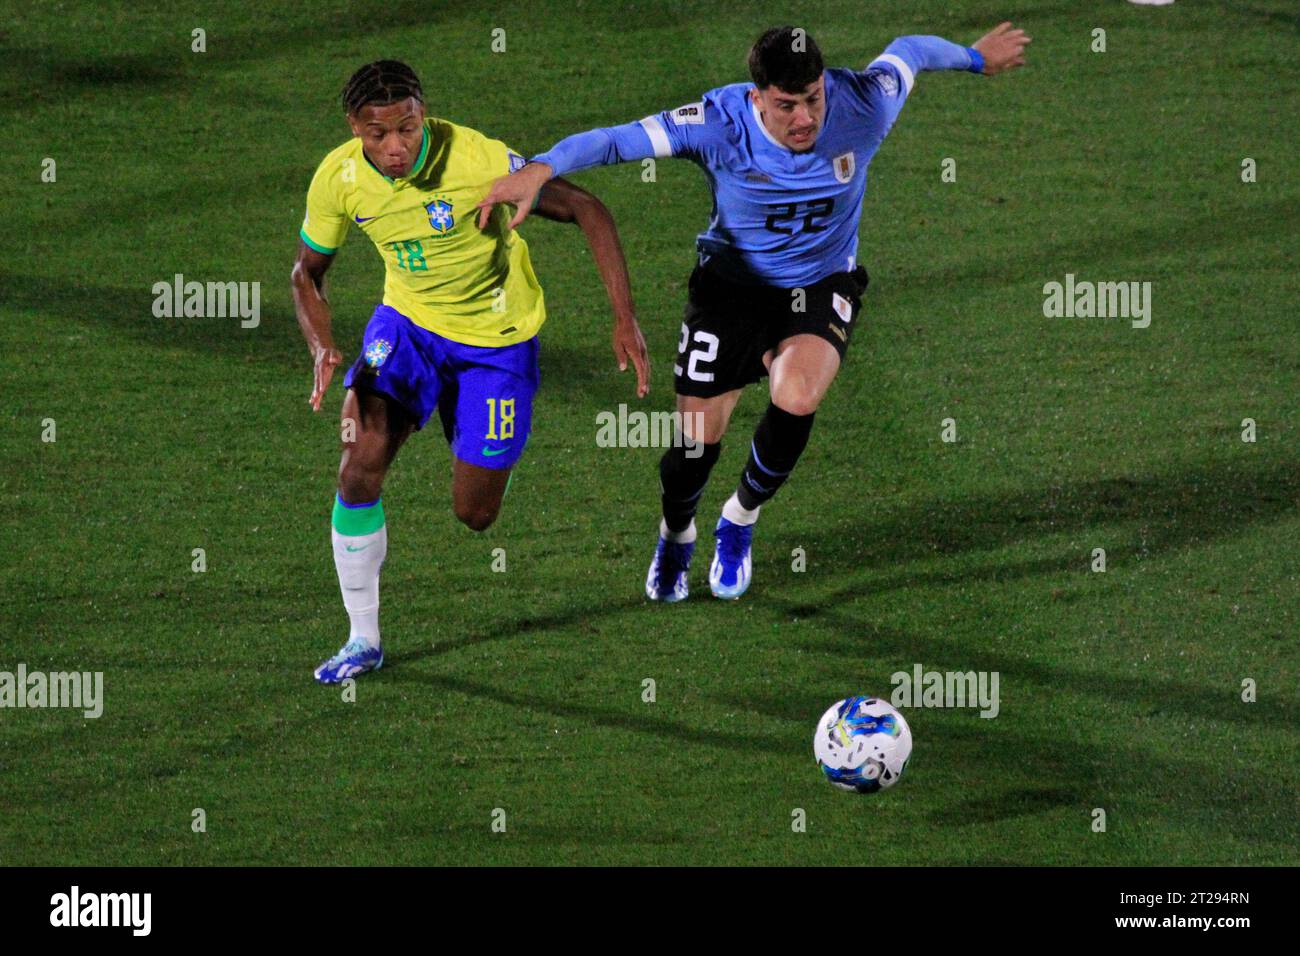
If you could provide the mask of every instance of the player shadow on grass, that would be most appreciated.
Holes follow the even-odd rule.
[[[527,617],[521,620],[422,648],[389,655],[387,667],[367,679],[401,683],[431,684],[442,689],[560,717],[591,722],[605,727],[628,730],[731,750],[740,747],[771,753],[788,753],[788,742],[777,736],[732,731],[702,729],[648,713],[634,712],[633,707],[644,708],[637,693],[629,694],[627,710],[595,706],[574,700],[549,699],[535,694],[519,694],[497,686],[482,684],[445,673],[430,673],[405,666],[414,662],[491,641],[513,639],[535,632],[568,631],[595,618],[615,615],[649,604],[642,595],[593,607],[576,608],[558,613]]]
[[[441,689],[529,711],[537,711],[561,718],[582,721],[603,727],[671,738],[687,743],[720,747],[730,752],[743,751],[760,751],[771,754],[788,754],[790,749],[788,740],[774,735],[730,730],[713,730],[691,726],[682,722],[632,710],[633,706],[645,709],[637,694],[628,694],[628,710],[616,710],[570,700],[564,701],[545,698],[539,695],[514,693],[501,687],[480,683],[446,674],[413,673],[408,671],[400,676],[393,674],[388,679],[434,686]]]
[[[855,595],[864,589],[876,592],[929,584],[1012,581],[1046,573],[1088,572],[1092,547],[1105,547],[1110,565],[1179,552],[1243,530],[1253,523],[1279,520],[1292,515],[1300,504],[1300,471],[1292,462],[1244,460],[1238,463],[1214,462],[1173,475],[1095,479],[1021,491],[1005,495],[990,494],[928,501],[890,512],[849,515],[857,531],[850,536],[835,528],[800,536],[809,558],[833,568],[895,568],[912,562],[1003,549],[1046,535],[1084,535],[1076,550],[1059,557],[989,564],[978,568],[895,573],[881,578],[855,579],[828,597]],[[809,617],[827,606],[822,594],[815,603],[790,603]],[[782,591],[779,586],[758,593],[776,599]]]
[[[312,16],[309,30],[293,20],[263,19],[247,30],[221,29],[214,50],[210,67],[205,57],[202,68],[180,65],[174,31],[133,38],[137,49],[131,53],[94,54],[65,45],[7,42],[5,51],[6,73],[26,80],[27,86],[41,98],[63,103],[83,93],[153,88],[160,93],[191,92],[189,82],[200,88],[207,68],[247,76],[249,64],[278,60],[288,49],[297,53],[341,41],[353,43],[372,35],[388,32],[400,19],[429,28],[456,17],[458,4],[430,4],[421,0],[393,0],[385,5],[385,17],[377,18],[361,6],[352,12],[345,6],[327,16]],[[192,23],[184,22],[182,59],[190,53]]]
[[[79,94],[110,90],[126,95],[148,91],[174,93],[186,79],[186,70],[178,67],[175,55],[144,52],[118,53],[96,56],[66,53],[49,46],[5,44],[5,73],[25,78],[34,95],[23,99],[30,105],[31,99],[61,102]]]
[[[909,314],[920,304],[929,307],[933,288],[943,288],[945,307],[960,312],[992,289],[1001,290],[1020,284],[1041,305],[1038,282],[1064,271],[1061,264],[1068,262],[1075,273],[1114,267],[1117,249],[1165,250],[1171,228],[1184,240],[1180,252],[1191,258],[1239,248],[1242,234],[1258,238],[1274,235],[1280,247],[1292,238],[1284,224],[1294,219],[1294,202],[1288,198],[1260,204],[1223,208],[1192,217],[1179,208],[1174,214],[1164,207],[1155,208],[1136,225],[1128,225],[1129,220],[1096,222],[1087,238],[1042,239],[1014,251],[1014,264],[975,248],[969,255],[954,259],[918,257],[914,262],[897,264],[895,276],[882,276],[880,293],[892,300],[885,313]],[[1146,263],[1142,267],[1153,280],[1161,278],[1162,270]],[[1033,282],[1018,279],[1009,283],[1008,276],[1035,276]]]
[[[831,532],[814,533],[805,546],[810,559],[837,572],[833,589],[816,589],[816,578],[805,579],[816,593],[791,598],[789,581],[771,580],[752,592],[754,602],[790,618],[813,619],[843,635],[843,640],[810,644],[808,650],[843,654],[858,659],[865,653],[902,663],[920,661],[930,668],[994,671],[1047,688],[1063,688],[1100,699],[1115,698],[1155,709],[1196,715],[1214,711],[1227,721],[1293,725],[1293,718],[1279,700],[1261,701],[1249,708],[1223,709],[1224,695],[1189,682],[1113,675],[1043,663],[934,636],[889,631],[845,608],[864,593],[979,583],[990,586],[1045,576],[1078,575],[1077,589],[1048,592],[1049,600],[1067,592],[1072,602],[1113,597],[1114,579],[1091,579],[1090,548],[1105,545],[1112,572],[1125,563],[1178,554],[1241,531],[1255,523],[1281,520],[1294,514],[1300,501],[1300,474],[1290,462],[1277,462],[1215,463],[1174,475],[1091,480],[1000,496],[987,495],[913,505],[882,517],[858,516],[862,533],[853,539]],[[1043,535],[1083,534],[1104,527],[1059,557],[1016,561],[994,558],[979,567],[907,571],[908,562],[1004,549]],[[803,715],[820,702],[811,698],[783,704],[784,716]],[[881,576],[872,572],[880,567],[901,568]]]
[[[1049,812],[1057,808],[1069,807],[1076,808],[1086,805],[1089,793],[1095,799],[1096,793],[1087,787],[1072,788],[1056,786],[1020,786],[991,794],[941,806],[926,814],[926,821],[937,826],[958,827],[999,822]]]
[[[984,721],[974,709],[947,709],[908,714],[914,732],[930,744],[915,754],[907,772],[912,783],[931,766],[941,777],[976,780],[968,799],[936,806],[926,813],[926,821],[937,826],[960,826],[1031,817],[1059,810],[1133,804],[1135,791],[1192,819],[1216,813],[1214,826],[1225,826],[1242,839],[1261,839],[1260,829],[1294,810],[1293,786],[1289,780],[1271,778],[1218,795],[1233,808],[1226,824],[1201,789],[1187,787],[1187,781],[1249,779],[1235,764],[1251,759],[1202,747],[1193,757],[1172,757],[1153,745],[1149,721],[1172,711],[1195,718],[1255,722],[1266,720],[1288,729],[1295,725],[1287,704],[1274,702],[1266,712],[1259,703],[1234,710],[1224,705],[1232,691],[1213,692],[1179,682],[1142,680],[1081,673],[1073,669],[1025,662],[1023,658],[977,652],[949,641],[864,626],[863,622],[837,612],[835,625],[851,632],[854,639],[804,644],[805,653],[840,653],[860,671],[864,655],[898,662],[921,661],[932,670],[998,670],[1002,676],[1004,712],[1006,687],[1029,678],[1036,700],[1033,718],[1042,719],[1041,696],[1064,688],[1086,699],[1117,702],[1113,709],[1104,703],[1089,717],[1116,728],[1107,742],[1086,741],[1068,730],[1061,732],[1017,720]],[[825,706],[826,692],[782,693],[747,687],[731,697],[713,696],[717,703],[804,726],[810,714]],[[876,690],[888,699],[888,683]]]
[[[994,731],[978,718],[946,721],[942,735],[933,738],[938,751],[908,768],[911,775],[928,763],[947,775],[968,773],[972,779],[1005,780],[1005,787],[990,786],[962,801],[937,805],[926,814],[927,821],[943,827],[996,822],[1066,809],[1080,815],[1098,805],[1128,814],[1134,821],[1149,819],[1152,804],[1160,806],[1160,812],[1221,835],[1225,829],[1241,840],[1285,842],[1285,835],[1267,829],[1295,812],[1293,782],[1275,777],[1249,782],[1249,757],[1234,758],[1207,747],[1196,748],[1196,756],[1171,758],[1149,737],[1128,727],[1105,742],[1084,742],[1067,734],[1022,733],[1003,724]],[[1188,783],[1193,781],[1219,781],[1212,792]],[[990,737],[995,737],[1003,767],[992,753]],[[1110,724],[1122,724],[1115,718],[1106,718]]]
[[[576,627],[585,625],[593,619],[612,616],[631,610],[647,603],[643,596],[633,595],[618,601],[607,601],[595,607],[568,608],[561,612],[523,616],[519,620],[501,623],[496,621],[490,627],[447,640],[439,640],[426,646],[398,652],[386,653],[387,664],[405,664],[449,653],[487,642],[514,639],[536,632],[542,633],[560,630],[572,630]],[[380,673],[386,676],[399,676],[403,679],[424,680],[428,675],[422,672],[416,676],[396,675],[387,667]]]

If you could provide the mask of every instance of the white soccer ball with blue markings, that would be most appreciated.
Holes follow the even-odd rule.
[[[856,696],[839,701],[830,707],[818,722],[814,737],[814,754],[820,768],[831,783],[843,789],[863,793],[870,793],[891,787],[898,782],[905,769],[912,750],[912,738],[909,726],[901,713],[887,702],[874,697]]]

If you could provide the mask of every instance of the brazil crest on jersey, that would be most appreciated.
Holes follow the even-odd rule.
[[[394,180],[381,173],[365,156],[360,138],[354,138],[328,154],[318,167],[308,191],[306,215],[300,233],[303,242],[320,253],[333,254],[344,242],[350,223],[360,228],[378,249],[386,267],[383,301],[419,325],[454,341],[477,346],[505,346],[532,339],[545,319],[543,293],[533,271],[524,239],[506,228],[510,211],[501,205],[494,208],[488,227],[479,231],[476,207],[495,179],[523,166],[523,158],[501,142],[442,119],[425,118],[422,148],[409,176]]]

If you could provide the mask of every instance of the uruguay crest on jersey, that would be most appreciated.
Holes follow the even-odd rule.
[[[835,157],[833,161],[833,167],[836,180],[842,184],[848,183],[852,180],[855,170],[855,157],[853,152],[849,151]]]

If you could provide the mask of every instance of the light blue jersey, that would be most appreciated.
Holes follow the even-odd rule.
[[[852,271],[856,262],[859,224],[869,164],[896,119],[920,71],[938,69],[982,70],[980,53],[935,37],[900,37],[863,71],[837,68],[824,70],[826,114],[812,150],[797,154],[771,137],[751,99],[752,83],[733,84],[707,92],[702,101],[655,114],[637,122],[585,132],[567,138],[534,159],[549,164],[557,176],[599,165],[675,156],[693,161],[707,173],[713,192],[713,213],[708,227],[696,240],[700,258],[734,281],[790,288],[807,286],[835,272]]]

